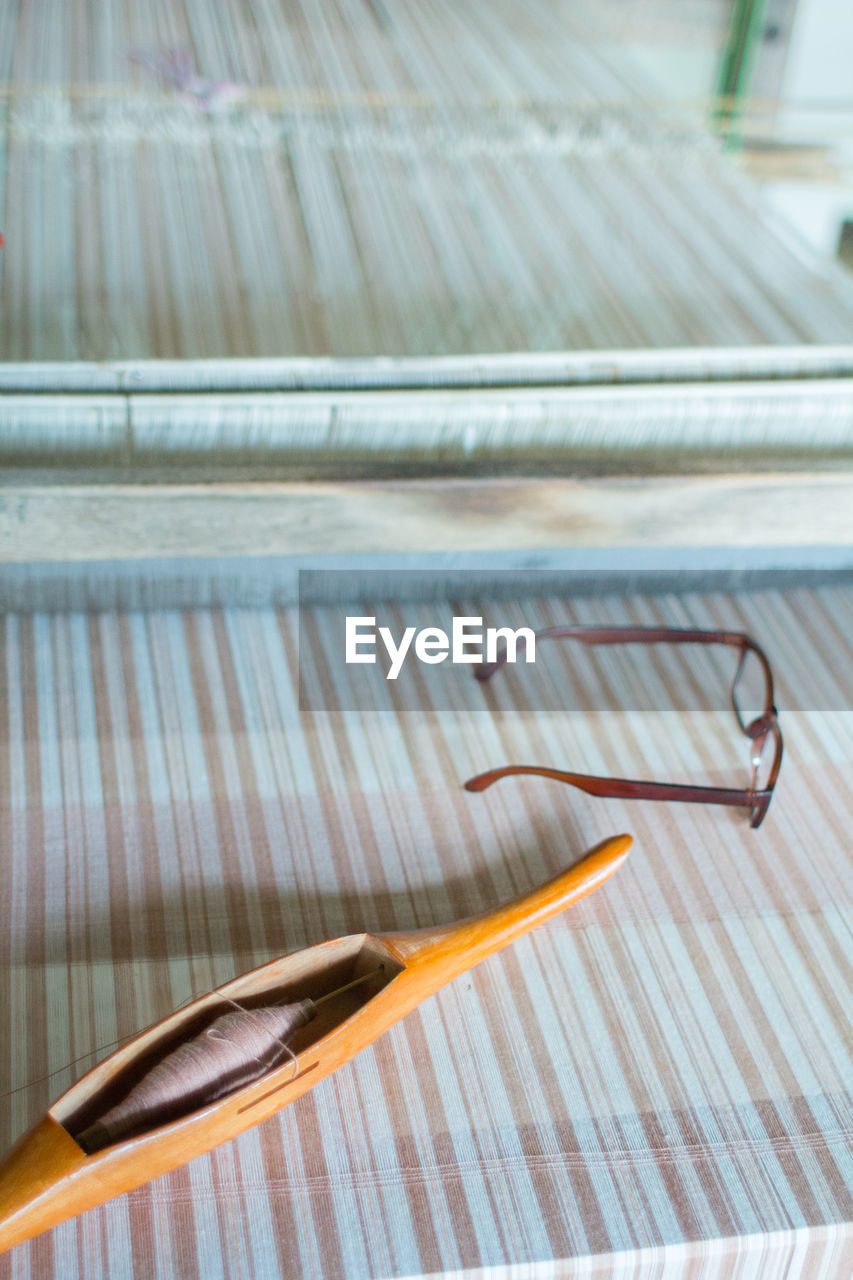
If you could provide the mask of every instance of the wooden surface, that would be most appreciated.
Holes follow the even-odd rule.
[[[572,480],[525,479],[405,481],[362,483],[158,485],[30,485],[11,483],[0,492],[0,560],[10,563],[72,562],[171,557],[393,552],[480,551],[569,547],[627,547],[850,546],[853,541],[853,476],[845,472],[827,473]]]

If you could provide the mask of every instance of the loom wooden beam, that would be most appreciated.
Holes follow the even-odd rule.
[[[8,563],[73,562],[176,557],[318,555],[338,553],[496,551],[574,547],[642,547],[853,546],[853,474],[843,472],[572,479],[448,479],[347,483],[221,483],[188,485],[8,484],[0,490],[0,561]]]

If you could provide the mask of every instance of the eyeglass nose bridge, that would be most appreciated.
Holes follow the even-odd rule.
[[[778,723],[777,709],[773,706],[769,711],[756,718],[744,727],[743,731],[750,740],[750,760],[752,768],[752,791],[758,790],[758,773],[768,740],[774,732]]]
[[[752,721],[744,730],[751,739],[752,784],[750,790],[753,802],[751,813],[750,824],[754,829],[760,826],[769,807],[781,759],[782,745],[778,724],[778,715],[774,705],[769,711]],[[773,739],[775,746],[775,754],[769,778],[763,787],[759,787],[759,771],[768,743],[768,739]]]
[[[767,738],[778,723],[778,714],[774,705],[767,711],[743,727],[743,732],[752,740],[753,760],[756,752],[760,758]]]

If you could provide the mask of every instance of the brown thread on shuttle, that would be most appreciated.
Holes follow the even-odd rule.
[[[299,1074],[298,1061],[289,1044],[295,1033],[316,1016],[320,1005],[381,973],[383,965],[314,1000],[309,998],[285,1004],[248,1009],[219,992],[211,993],[235,1007],[217,1016],[206,1028],[177,1046],[156,1063],[135,1083],[126,1096],[74,1137],[88,1155],[128,1137],[153,1129],[197,1110],[261,1078],[289,1057],[297,1066],[291,1081]]]

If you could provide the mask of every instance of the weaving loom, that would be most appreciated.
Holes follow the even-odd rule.
[[[599,15],[570,0],[278,1],[124,0],[118,3],[0,5],[0,459],[0,818],[6,890],[0,897],[0,1156],[96,1063],[147,1027],[271,960],[334,938],[436,929],[528,892],[619,830],[635,835],[630,861],[602,891],[428,999],[346,1066],[236,1140],[0,1255],[0,1277],[184,1278],[607,1277],[849,1276],[853,1263],[850,831],[853,827],[852,277],[798,245],[704,128],[707,103],[664,100]],[[340,616],[353,608],[423,629],[461,610],[508,626],[623,625],[726,629],[756,636],[773,665],[787,756],[760,831],[740,811],[586,796],[541,777],[510,777],[476,795],[462,781],[512,763],[733,789],[747,771],[716,660],[554,653],[486,686],[439,666],[397,685],[339,667]],[[107,1106],[64,1119],[108,1152]]]
[[[0,79],[9,89],[0,102],[6,173],[0,357],[10,361],[283,356],[396,356],[848,342],[852,285],[845,275],[791,251],[783,230],[756,216],[754,194],[689,115],[663,104],[616,53],[586,7],[536,0],[528,4],[465,4],[299,3],[282,12],[276,5],[219,4],[211,12],[190,0],[124,0],[105,26],[86,5],[58,5],[45,24],[39,6],[5,7],[0,23]],[[246,88],[227,112],[208,115],[192,108],[130,54],[186,45],[200,71]]]
[[[723,594],[524,603],[533,626],[623,619],[743,628],[769,638],[788,753],[776,799],[759,833],[740,814],[586,798],[540,780],[505,781],[488,799],[463,792],[459,779],[507,759],[582,762],[591,771],[727,781],[741,776],[726,706],[680,697],[674,669],[649,655],[606,665],[607,689],[591,707],[565,705],[576,666],[556,650],[549,667],[563,703],[547,714],[536,709],[534,673],[497,686],[490,704],[474,679],[463,680],[454,707],[428,717],[394,709],[298,716],[295,704],[296,611],[242,610],[7,617],[3,634],[11,733],[5,834],[12,892],[2,900],[10,963],[4,976],[13,1087],[57,1071],[7,1100],[4,1148],[73,1077],[67,1060],[136,1031],[191,995],[282,952],[340,934],[443,923],[526,889],[613,829],[635,832],[632,860],[602,895],[432,1000],[303,1101],[218,1153],[18,1250],[44,1275],[76,1249],[88,1275],[132,1273],[131,1251],[142,1245],[141,1274],[170,1246],[198,1253],[179,1273],[225,1264],[232,1274],[409,1274],[553,1258],[567,1274],[604,1274],[628,1250],[638,1276],[654,1257],[676,1275],[746,1259],[770,1275],[797,1258],[840,1275],[850,1246],[844,1183],[848,1146],[849,1029],[844,1012],[850,908],[851,589]],[[517,621],[519,607],[483,606],[498,620]],[[329,633],[320,612],[309,622],[320,644]],[[400,606],[404,620],[421,621],[425,608]],[[318,650],[318,670],[335,663]]]

